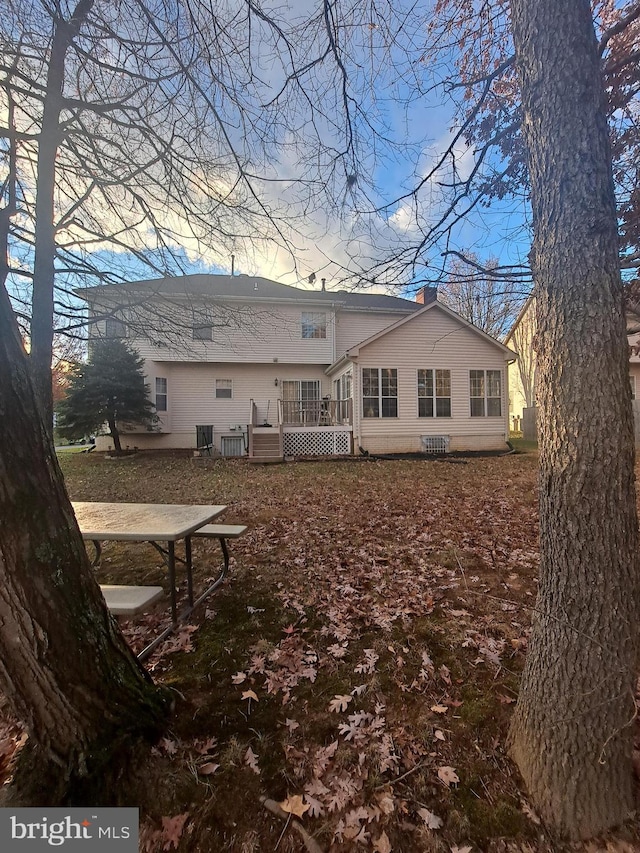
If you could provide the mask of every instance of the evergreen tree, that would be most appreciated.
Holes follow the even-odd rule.
[[[72,440],[79,439],[98,430],[106,423],[117,453],[121,451],[119,430],[124,426],[140,425],[150,427],[156,423],[157,417],[148,395],[148,386],[144,382],[143,359],[123,341],[118,339],[98,340],[91,344],[90,356],[86,364],[78,366],[71,378],[66,396],[58,408],[58,431],[62,436]]]

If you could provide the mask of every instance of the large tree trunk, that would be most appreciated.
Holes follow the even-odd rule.
[[[0,292],[0,685],[17,717],[25,723],[29,736],[15,779],[12,802],[40,805],[77,801],[81,795],[95,805],[106,804],[111,797],[104,787],[110,771],[116,773],[131,746],[158,733],[166,714],[166,701],[131,652],[108,611],[92,573],[58,465],[36,403],[27,361],[4,287]]]
[[[565,835],[588,837],[625,820],[634,809],[631,757],[638,627],[640,622],[632,412],[611,165],[598,53],[588,0],[511,0],[513,34],[522,89],[523,131],[528,153],[534,223],[533,267],[537,305],[538,388],[540,444],[540,522],[541,544],[540,588],[528,658],[510,735],[511,753],[520,768],[534,804],[546,822]]]
[[[54,201],[56,174],[56,161],[60,139],[60,116],[63,104],[63,93],[65,62],[68,49],[93,5],[94,0],[80,0],[69,20],[55,19],[47,76],[41,129],[38,142],[36,199],[35,204],[34,267],[31,328],[31,358],[34,386],[47,432],[51,435],[53,427],[53,397],[51,376],[54,318],[54,283],[56,250],[54,212]]]

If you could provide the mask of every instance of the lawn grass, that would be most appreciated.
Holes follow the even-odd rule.
[[[192,623],[150,661],[154,677],[175,689],[176,709],[168,732],[143,772],[148,776],[148,799],[141,803],[144,851],[168,849],[173,832],[179,851],[302,851],[299,837],[263,808],[260,797],[279,800],[304,794],[311,809],[300,819],[325,851],[376,850],[435,853],[460,849],[499,851],[557,851],[565,848],[546,837],[530,809],[515,769],[505,754],[505,739],[524,659],[538,561],[536,475],[537,457],[531,453],[464,460],[353,460],[252,467],[242,460],[195,461],[179,456],[142,454],[108,461],[98,454],[66,456],[60,460],[72,500],[227,503],[225,522],[249,524],[247,535],[233,543],[231,576]],[[152,548],[107,542],[98,576],[101,582],[166,583],[166,572]],[[201,585],[219,561],[218,543],[202,540],[195,544],[196,580]],[[133,646],[143,645],[146,634],[169,616],[166,611],[123,625]]]

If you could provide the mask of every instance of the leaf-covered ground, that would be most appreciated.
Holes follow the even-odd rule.
[[[537,570],[536,456],[532,454],[464,460],[302,462],[279,466],[251,466],[240,460],[198,461],[184,457],[142,454],[110,462],[98,455],[71,455],[61,461],[72,500],[227,503],[226,523],[248,523],[249,533],[232,544],[231,576],[191,622],[147,662],[155,677],[175,689],[177,711],[146,769],[148,798],[142,805],[144,851],[305,851],[304,828],[324,851],[551,851],[562,849],[544,834],[503,747],[524,659]],[[149,546],[108,543],[97,574],[100,582],[166,583],[166,570]],[[134,647],[139,648],[169,617],[163,610],[122,626]],[[195,546],[196,577],[200,586],[215,570],[221,556],[217,542],[199,540]],[[639,850],[633,826],[626,835],[585,849]],[[6,726],[0,754],[9,757],[20,731]],[[265,808],[263,798],[282,804],[284,819]]]

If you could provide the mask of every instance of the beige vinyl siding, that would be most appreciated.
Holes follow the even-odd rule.
[[[500,348],[435,307],[360,349],[357,360],[354,406],[357,411],[356,441],[370,452],[419,452],[422,448],[421,435],[449,435],[451,450],[477,450],[503,448],[508,435],[507,418],[507,376],[505,355]],[[363,418],[362,413],[361,379],[363,367],[396,368],[398,383],[398,418]],[[449,370],[451,375],[451,417],[418,417],[417,372],[419,368]],[[501,417],[470,417],[469,372],[473,370],[501,370],[502,412]]]
[[[313,306],[233,303],[208,305],[200,307],[165,299],[164,301],[154,300],[152,305],[127,309],[126,313],[130,320],[128,340],[144,358],[157,361],[273,363],[331,364],[335,357],[334,335],[335,321],[331,308]],[[302,339],[302,312],[326,313],[326,338]],[[212,323],[212,341],[193,340],[192,333],[194,317],[205,310]],[[105,320],[94,324],[93,334],[101,336],[105,335]],[[92,310],[100,312],[96,305]]]
[[[157,375],[168,379],[168,409],[165,419],[170,426],[171,434],[167,436],[135,433],[135,441],[129,441],[140,447],[196,447],[196,425],[214,425],[214,445],[221,450],[221,435],[241,435],[240,427],[245,430],[249,420],[251,399],[256,403],[258,425],[266,420],[275,425],[278,417],[278,400],[281,394],[283,380],[316,380],[320,381],[321,395],[330,394],[331,382],[319,366],[287,364],[251,365],[221,363],[209,364],[198,364],[147,362],[145,371],[153,396],[154,380]],[[232,399],[217,399],[215,395],[215,379],[232,380]],[[274,385],[277,377],[279,386]]]
[[[342,310],[337,313],[336,326],[336,353],[337,357],[344,355],[348,350],[394,323],[405,314],[400,313],[365,311],[346,311]]]

